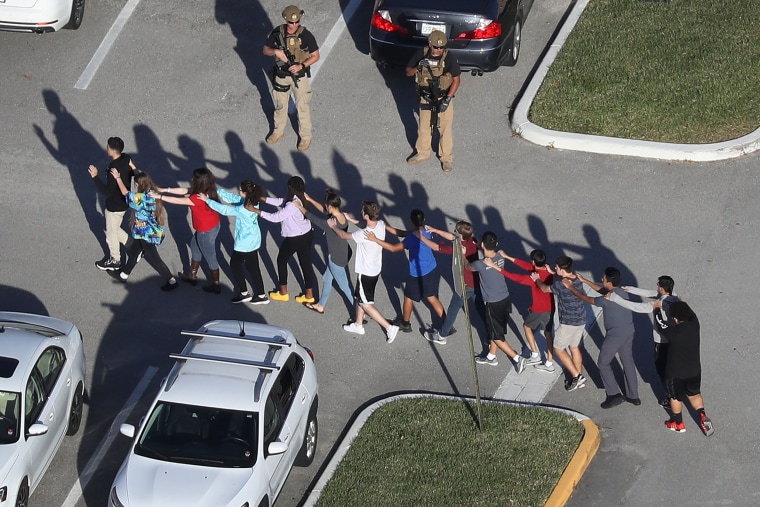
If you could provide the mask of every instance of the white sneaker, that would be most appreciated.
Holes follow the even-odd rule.
[[[515,364],[515,370],[517,374],[521,374],[524,371],[525,367],[526,360],[523,356],[519,356],[517,361]]]
[[[392,343],[395,339],[399,331],[399,327],[394,325],[390,325],[386,330],[387,336],[387,342],[388,344]],[[362,330],[362,335],[363,333],[363,328]]]
[[[360,335],[364,335],[365,334],[365,330],[363,326],[363,325],[355,323],[349,323],[351,324],[346,324],[342,326],[344,330],[345,331],[354,334]]]
[[[526,359],[526,365],[534,365],[541,364],[542,362],[541,357],[540,355],[536,356],[531,355],[530,357]]]
[[[551,372],[555,372],[555,368],[553,364],[549,365],[542,363],[543,364],[538,364],[534,365],[534,368],[541,371]]]
[[[446,337],[442,337],[438,330],[432,329],[425,333],[425,338],[429,341],[436,344],[445,345],[447,341]]]

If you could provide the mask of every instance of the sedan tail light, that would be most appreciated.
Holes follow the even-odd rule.
[[[409,30],[401,25],[392,22],[390,14],[387,10],[379,10],[374,13],[372,20],[372,26],[381,30],[392,33],[396,33],[405,35],[409,35]]]
[[[484,19],[479,22],[478,27],[474,30],[463,32],[457,35],[455,39],[459,40],[482,39],[495,38],[501,36],[501,24],[497,21],[493,21],[486,19]]]

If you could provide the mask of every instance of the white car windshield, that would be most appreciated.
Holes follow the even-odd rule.
[[[173,462],[207,466],[238,468],[249,468],[254,466],[257,456],[257,413],[188,405],[159,402],[152,412],[135,448],[135,453],[150,458]]]
[[[4,391],[0,391],[0,444],[4,444],[15,443],[19,437],[20,393]]]

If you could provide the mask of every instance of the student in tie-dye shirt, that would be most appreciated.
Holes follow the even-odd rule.
[[[143,253],[149,262],[167,282],[160,288],[165,291],[175,290],[178,286],[177,281],[159,255],[156,246],[162,242],[164,234],[162,225],[163,221],[163,207],[160,194],[156,193],[156,186],[146,173],[139,173],[133,178],[137,189],[136,193],[129,191],[118,176],[118,170],[112,169],[117,172],[114,176],[119,186],[121,193],[125,196],[129,207],[135,210],[135,220],[132,230],[133,241],[128,250],[128,260],[125,267],[118,271],[108,271],[116,278],[123,283],[125,283]]]

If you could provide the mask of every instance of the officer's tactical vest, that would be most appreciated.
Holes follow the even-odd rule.
[[[421,88],[431,89],[431,77],[440,77],[438,87],[440,91],[447,91],[451,85],[453,81],[451,73],[443,73],[445,61],[449,50],[445,48],[440,58],[435,64],[429,66],[423,66],[421,70],[417,72],[417,85]],[[430,49],[429,46],[426,46],[423,51],[423,57],[427,60]]]
[[[302,42],[300,37],[305,27],[300,26],[294,34],[288,34],[285,25],[280,25],[280,33],[284,46],[283,48],[287,54],[293,55],[295,63],[304,63],[310,56],[309,52],[301,48]]]

